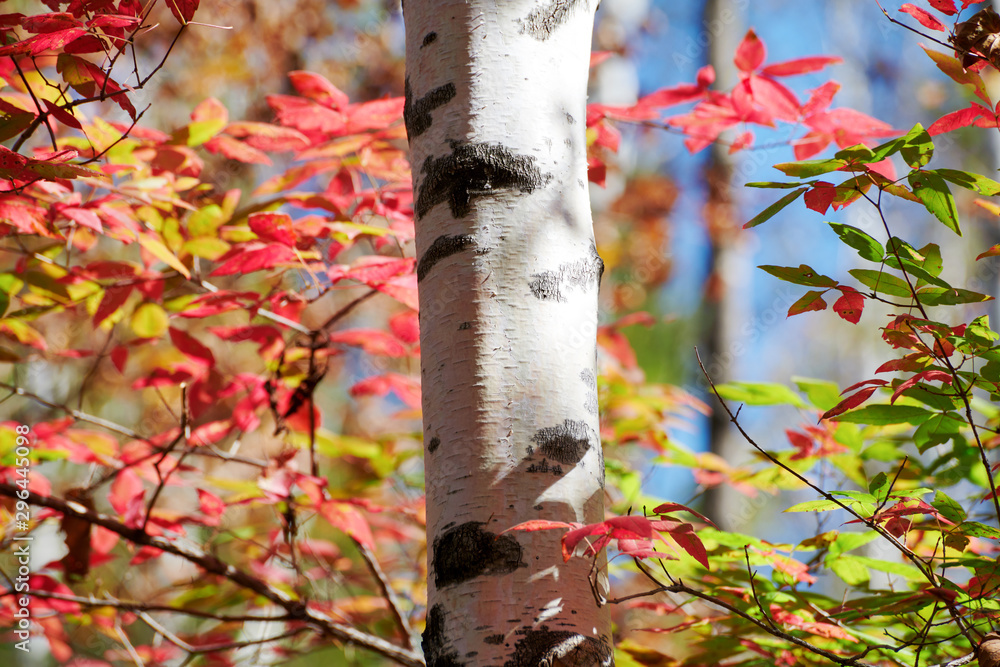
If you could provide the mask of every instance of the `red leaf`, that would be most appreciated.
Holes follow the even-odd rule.
[[[13,44],[0,48],[0,56],[11,56],[17,54],[28,54],[35,56],[49,50],[57,50],[88,34],[85,28],[75,27],[51,32],[46,32]]]
[[[865,297],[854,289],[846,286],[840,286],[839,288],[844,294],[833,304],[833,310],[842,318],[854,324],[859,322],[864,307]]]
[[[899,11],[909,14],[925,27],[932,30],[945,32],[946,28],[940,21],[925,10],[917,7],[910,3],[906,3],[901,6]]]
[[[202,523],[208,526],[218,526],[221,522],[221,516],[225,512],[226,506],[225,502],[217,496],[209,492],[202,489],[197,489],[199,500],[199,508],[203,515]]]
[[[119,514],[124,515],[135,498],[140,497],[143,493],[143,484],[134,468],[124,468],[117,473],[111,485],[108,500],[114,510]]]
[[[747,33],[743,40],[737,48],[734,60],[736,67],[742,71],[748,73],[757,69],[764,62],[766,55],[766,47],[753,30],[751,29]]]
[[[790,122],[797,121],[801,113],[801,105],[795,95],[787,87],[775,80],[766,77],[752,75],[748,78],[754,101],[759,104],[773,117]]]
[[[335,109],[347,108],[349,101],[348,95],[338,89],[323,76],[311,72],[298,70],[289,72],[288,76],[293,86],[299,94],[317,102],[328,108]]]
[[[244,274],[273,268],[278,265],[295,262],[297,258],[293,250],[281,244],[273,243],[266,246],[248,250],[246,245],[234,249],[221,258],[225,262],[212,272],[211,276],[228,275],[237,273]]]
[[[557,521],[543,520],[539,519],[526,521],[516,525],[501,532],[500,536],[511,531],[523,531],[530,532],[542,530],[579,528],[579,524],[574,524]]]
[[[789,76],[802,74],[820,70],[829,65],[841,63],[843,58],[826,56],[817,56],[795,59],[770,65],[761,70],[761,74],[767,76]]]
[[[973,103],[970,107],[946,114],[929,126],[927,130],[930,135],[934,136],[955,130],[955,129],[968,126],[974,124],[979,117],[985,113],[992,117],[993,114],[977,103]]]
[[[111,351],[110,356],[112,361],[119,373],[123,373],[128,359],[128,349],[123,346],[117,346]]]
[[[219,121],[223,124],[228,123],[229,117],[228,111],[222,103],[215,98],[210,97],[199,103],[190,114],[191,120],[196,122],[211,121]]]
[[[325,502],[320,506],[319,513],[334,527],[345,533],[358,543],[375,552],[375,540],[368,523],[362,514],[355,508],[342,502],[331,500]]]
[[[192,20],[195,12],[198,8],[200,0],[166,0],[168,6],[179,23],[186,24]]]
[[[397,258],[368,255],[360,258],[351,265],[333,265],[327,271],[327,275],[333,283],[346,279],[353,279],[370,286],[374,286],[402,274],[413,272],[415,260],[411,258]]]
[[[199,426],[192,431],[190,438],[190,443],[199,446],[211,445],[220,441],[232,430],[233,426],[231,421],[227,419],[213,421]]]
[[[954,15],[958,13],[953,0],[928,0],[929,4],[937,10],[949,16]]]
[[[215,365],[215,359],[211,350],[185,331],[170,326],[169,333],[171,340],[176,348],[182,353],[200,365],[211,367]]]
[[[730,145],[728,152],[730,155],[752,146],[754,139],[754,134],[749,130],[738,135],[734,141]]]
[[[248,225],[255,234],[264,241],[281,244],[290,248],[296,244],[297,236],[293,228],[293,223],[290,216],[284,213],[266,212],[251,214],[248,219]]]
[[[877,368],[875,372],[877,373],[898,371],[911,372],[917,372],[925,368],[929,360],[928,356],[921,353],[913,353],[899,359],[895,359],[884,363]]]
[[[706,549],[690,524],[682,523],[669,531],[670,536],[676,541],[678,545],[704,567],[709,570],[709,564]]]
[[[896,387],[890,400],[890,404],[894,404],[898,397],[904,392],[919,382],[923,380],[932,382],[939,381],[950,385],[953,381],[953,377],[948,373],[944,371],[936,369],[928,369],[913,376]]]
[[[228,124],[223,132],[228,135],[241,139],[249,146],[264,151],[286,151],[301,150],[310,146],[310,140],[302,133],[294,129],[266,123],[245,121],[241,121]]]
[[[976,262],[984,258],[996,256],[1000,256],[1000,244],[992,246],[986,251],[976,256]]]
[[[93,322],[94,328],[98,326],[108,317],[118,310],[127,300],[133,289],[133,285],[126,285],[122,286],[113,286],[106,288],[105,292],[97,309],[93,318]]]
[[[420,386],[417,380],[395,373],[387,373],[382,375],[366,378],[354,384],[350,390],[351,395],[356,397],[369,395],[386,396],[391,389],[406,404],[412,408],[420,408]]]
[[[834,81],[830,81],[817,88],[812,90],[809,100],[804,104],[801,110],[802,115],[806,117],[827,109],[831,103],[833,98],[840,89],[840,84]]]
[[[50,33],[73,28],[83,28],[82,24],[71,14],[67,12],[58,12],[35,15],[27,17],[21,21],[21,26],[29,32],[36,33]]]
[[[203,144],[203,147],[212,153],[220,154],[229,159],[249,164],[261,164],[268,165],[272,164],[270,158],[263,152],[244,143],[230,136],[222,135],[217,135]]]
[[[817,181],[804,195],[804,201],[807,208],[815,211],[821,214],[825,214],[829,207],[833,202],[837,193],[836,189],[831,183],[823,181]]]
[[[677,511],[682,511],[687,512],[697,517],[708,524],[715,527],[715,525],[712,521],[702,514],[689,508],[687,506],[677,503],[667,502],[669,503],[663,503],[652,510],[653,513],[661,515]]]
[[[825,413],[820,417],[820,421],[830,419],[864,403],[878,388],[877,386],[865,388],[840,402],[836,406]],[[880,382],[885,383],[885,381]]]
[[[615,54],[610,51],[593,51],[590,55],[590,60],[589,67],[594,68]]]
[[[395,336],[406,344],[414,344],[419,342],[419,315],[411,310],[396,314],[389,321],[390,328]]]
[[[78,129],[82,129],[82,126],[79,120],[74,116],[63,108],[48,100],[42,100],[48,112],[65,125]]]
[[[393,357],[405,357],[408,353],[408,349],[394,337],[386,332],[376,329],[351,329],[334,332],[329,335],[329,342],[336,344],[341,344],[359,347],[369,354]]]

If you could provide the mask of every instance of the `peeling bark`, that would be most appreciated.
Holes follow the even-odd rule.
[[[589,559],[562,560],[559,531],[503,533],[508,528],[531,519],[586,522],[602,521],[604,468],[598,432],[595,356],[598,288],[603,265],[595,249],[587,189],[585,119],[590,39],[597,0],[407,0],[404,9],[407,39],[406,119],[413,169],[417,239],[429,559],[428,616],[423,645],[429,666],[486,665],[513,667],[613,664],[608,610],[598,606],[591,589]]]

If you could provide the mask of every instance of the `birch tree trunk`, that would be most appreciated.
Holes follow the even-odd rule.
[[[419,284],[428,536],[428,614],[423,646],[428,666],[609,665],[613,663],[608,608],[598,606],[589,578],[589,558],[562,559],[558,531],[500,533],[528,519],[588,522],[602,521],[604,470],[599,436],[595,369],[598,285],[604,267],[595,249],[588,198],[585,128],[590,39],[597,0],[405,0],[407,78],[405,116],[413,167]]]

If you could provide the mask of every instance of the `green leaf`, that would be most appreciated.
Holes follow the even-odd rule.
[[[868,569],[865,565],[858,557],[850,556],[841,556],[830,562],[829,565],[830,569],[849,586],[859,586],[868,581],[870,577]]]
[[[804,401],[794,391],[782,384],[768,383],[731,382],[717,387],[721,396],[725,399],[750,405],[790,405],[803,408],[807,407]]]
[[[829,410],[840,402],[840,391],[839,387],[836,383],[828,381],[801,377],[793,377],[792,380],[796,385],[800,391],[804,393],[813,405],[817,408],[824,411]]]
[[[744,185],[747,187],[773,189],[791,189],[799,187],[804,183],[800,182],[751,182]]]
[[[789,308],[787,315],[789,317],[807,312],[825,310],[827,306],[823,296],[827,290],[821,291],[811,290],[808,291],[794,303]]]
[[[915,567],[906,563],[888,561],[862,556],[852,556],[869,568],[886,573],[897,575],[912,581],[923,579],[923,574]]]
[[[768,220],[797,199],[809,188],[802,187],[790,193],[789,193],[768,207],[758,214],[743,226],[744,229],[752,228]]]
[[[785,163],[781,163],[774,165],[775,168],[789,176],[801,178],[807,178],[834,171],[842,167],[847,165],[847,161],[842,159],[823,159],[821,160],[806,160],[795,162]]]
[[[176,130],[173,134],[173,141],[185,144],[190,147],[194,147],[199,146],[211,139],[224,129],[227,124],[227,120],[222,118],[211,118],[211,119],[200,121],[194,121],[185,127]]]
[[[18,135],[31,125],[35,119],[35,115],[31,113],[14,113],[16,114],[4,115],[0,120],[0,141],[4,141]]]
[[[903,146],[906,142],[906,137],[898,137],[875,147],[873,151],[876,161],[880,161],[900,151]]]
[[[931,447],[942,444],[961,431],[965,424],[964,420],[959,419],[954,413],[936,414],[919,426],[914,433],[913,440],[921,454]]]
[[[829,225],[845,244],[855,249],[862,258],[874,262],[881,262],[885,252],[883,245],[863,231],[855,227],[845,224],[829,222]]]
[[[768,265],[762,265],[757,267],[784,281],[802,285],[832,288],[837,286],[837,281],[832,278],[818,273],[808,265],[803,264],[798,267],[783,267]]]
[[[930,287],[926,287],[917,290],[917,297],[922,304],[931,306],[944,305],[955,305],[971,303],[978,303],[993,300],[993,297],[968,290],[956,288]]]
[[[875,497],[877,501],[882,502],[887,499],[891,483],[886,474],[880,471],[869,483],[868,488],[870,493]]]
[[[899,270],[901,266],[910,275],[918,280],[917,287],[920,287],[919,280],[926,284],[932,284],[942,288],[948,289],[952,288],[950,284],[929,272],[920,265],[904,258],[902,263],[891,253],[885,258],[885,264],[891,268]]]
[[[863,532],[848,532],[840,533],[834,542],[830,547],[830,552],[831,556],[835,557],[865,545],[879,537],[879,535],[873,531],[867,531]]]
[[[801,512],[818,512],[841,508],[840,504],[834,501],[824,499],[822,500],[816,500],[799,503],[785,510],[786,513]]]
[[[844,160],[853,163],[866,163],[879,161],[875,159],[875,154],[873,150],[864,144],[857,144],[843,149],[835,153],[835,159]]]
[[[989,315],[981,315],[973,320],[967,327],[965,333],[965,337],[983,345],[989,347],[994,342],[1000,339],[1000,334],[992,330],[989,325]]]
[[[911,296],[910,288],[906,282],[900,278],[886,272],[878,270],[862,269],[852,269],[848,271],[854,278],[877,293],[881,293],[892,296],[907,297]]]
[[[873,425],[886,425],[907,423],[917,425],[927,421],[934,413],[916,406],[879,404],[867,406],[841,414],[836,417],[836,421]]]
[[[925,258],[921,264],[923,268],[934,276],[939,276],[943,268],[943,263],[940,248],[937,244],[929,243],[917,251]]]
[[[1000,539],[1000,530],[991,526],[976,522],[967,521],[958,526],[958,530],[963,534],[968,536],[989,538],[990,539]]]
[[[939,490],[935,492],[934,500],[930,504],[946,519],[954,523],[962,523],[967,518],[967,514],[962,506],[942,491]]]
[[[925,208],[947,227],[960,236],[961,232],[959,225],[957,207],[945,180],[939,175],[932,171],[917,171],[909,173],[908,180],[914,193],[924,204]]]
[[[970,172],[943,168],[934,170],[938,174],[947,181],[959,186],[986,196],[994,196],[1000,194],[1000,183],[982,175]]]
[[[918,122],[904,138],[905,142],[900,151],[905,162],[912,168],[917,169],[928,164],[933,155],[934,149],[933,142],[928,132]]]

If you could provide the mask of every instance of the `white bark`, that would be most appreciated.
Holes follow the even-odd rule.
[[[588,66],[595,0],[406,0],[407,104],[405,113],[413,165],[421,310],[421,339],[429,562],[429,612],[423,645],[428,666],[491,665],[510,667],[613,664],[608,609],[598,607],[589,582],[590,559],[561,559],[559,531],[499,533],[527,519],[591,522],[603,520],[603,461],[600,448],[595,377],[598,284],[603,267],[594,245],[587,189],[585,127]]]

